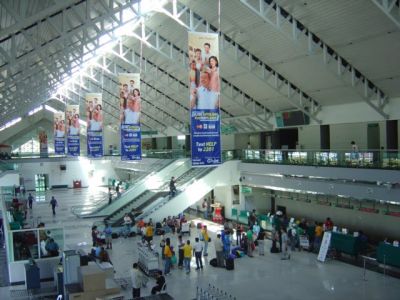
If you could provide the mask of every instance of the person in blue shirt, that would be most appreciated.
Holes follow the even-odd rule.
[[[58,256],[59,254],[59,247],[57,243],[55,242],[53,238],[50,238],[45,247],[45,248],[50,256]]]
[[[31,193],[29,193],[28,198],[28,200],[29,208],[32,209],[33,199],[33,195],[32,197]]]
[[[104,231],[105,237],[106,249],[112,249],[112,228],[110,224],[107,224],[107,225]]]

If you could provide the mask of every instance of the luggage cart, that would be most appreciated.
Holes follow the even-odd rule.
[[[209,284],[206,288],[203,288],[198,286],[196,292],[196,296],[195,300],[236,300],[236,297],[235,297],[223,290],[218,288],[213,285]]]
[[[189,236],[191,235],[190,230],[190,223],[188,222],[184,223],[181,226],[181,233],[182,235],[186,233],[190,235]]]

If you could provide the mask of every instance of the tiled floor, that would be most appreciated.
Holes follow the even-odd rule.
[[[229,271],[210,266],[208,261],[215,256],[213,246],[210,242],[208,259],[204,259],[204,269],[200,271],[194,271],[194,260],[192,260],[192,272],[188,275],[182,270],[174,269],[171,276],[167,277],[168,293],[178,300],[195,299],[197,286],[205,287],[211,284],[219,287],[239,299],[251,300],[264,299],[351,299],[375,299],[396,300],[400,299],[400,280],[369,271],[365,274],[367,280],[363,280],[363,269],[337,261],[329,261],[325,263],[317,262],[316,255],[303,252],[292,253],[292,260],[281,261],[279,254],[270,254],[267,250],[265,256],[246,257],[235,260],[235,271]],[[78,219],[71,214],[70,207],[79,203],[89,203],[91,195],[88,189],[79,190],[61,190],[48,193],[46,202],[40,203],[35,203],[32,213],[29,217],[32,222],[38,218],[47,224],[61,225],[65,227],[66,247],[74,247],[79,244],[88,251],[91,242],[90,229],[93,219]],[[139,237],[125,239],[121,238],[115,240],[110,255],[116,271],[115,277],[127,278],[133,262],[137,260],[138,256],[136,247]],[[57,216],[53,218],[48,200],[53,194],[58,200]],[[0,299],[10,299],[9,287],[0,289]],[[142,289],[142,295],[148,295],[155,281],[151,280],[146,288]],[[175,247],[177,243],[177,237],[169,234]],[[211,231],[217,232],[219,225],[209,227]],[[192,229],[191,241],[194,241],[196,230]],[[124,292],[128,298],[131,294],[130,287]],[[160,237],[155,237],[155,244],[159,245]],[[212,240],[216,234],[211,234]],[[265,249],[269,249],[268,242]]]

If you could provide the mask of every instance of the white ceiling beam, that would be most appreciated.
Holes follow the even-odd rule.
[[[293,42],[298,48],[302,44],[298,41],[301,34],[308,43],[308,50],[310,55],[323,53],[321,62],[339,79],[348,86],[353,88],[361,98],[363,100],[380,115],[386,119],[390,116],[383,111],[384,107],[387,102],[387,97],[383,91],[339,54],[319,37],[306,27],[292,15],[273,0],[270,1],[266,9],[264,0],[240,0],[241,3],[256,15],[275,29],[284,36]],[[365,92],[365,85],[354,84],[354,80],[350,80],[352,74],[356,74],[361,83],[367,82],[367,91]],[[296,34],[293,34],[294,31],[293,26],[302,30],[295,30]],[[291,26],[282,26],[286,22]]]
[[[398,0],[370,0],[394,23],[400,30],[400,6],[398,2]]]

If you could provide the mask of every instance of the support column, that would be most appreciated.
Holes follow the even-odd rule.
[[[330,125],[320,125],[320,149],[323,150],[330,150]]]
[[[186,135],[185,142],[185,147],[186,151],[191,151],[191,137],[190,135]]]
[[[259,143],[260,147],[258,148],[262,149],[266,149],[267,148],[266,145],[266,140],[267,136],[266,132],[260,132],[259,137],[260,141]]]
[[[151,149],[157,149],[157,138],[152,138],[151,141]]]
[[[172,138],[173,137],[169,136],[167,138],[167,149],[170,149],[168,150],[172,149]]]
[[[398,148],[398,121],[396,120],[390,120],[386,121],[386,141],[387,145],[386,146],[387,150],[397,150]]]

